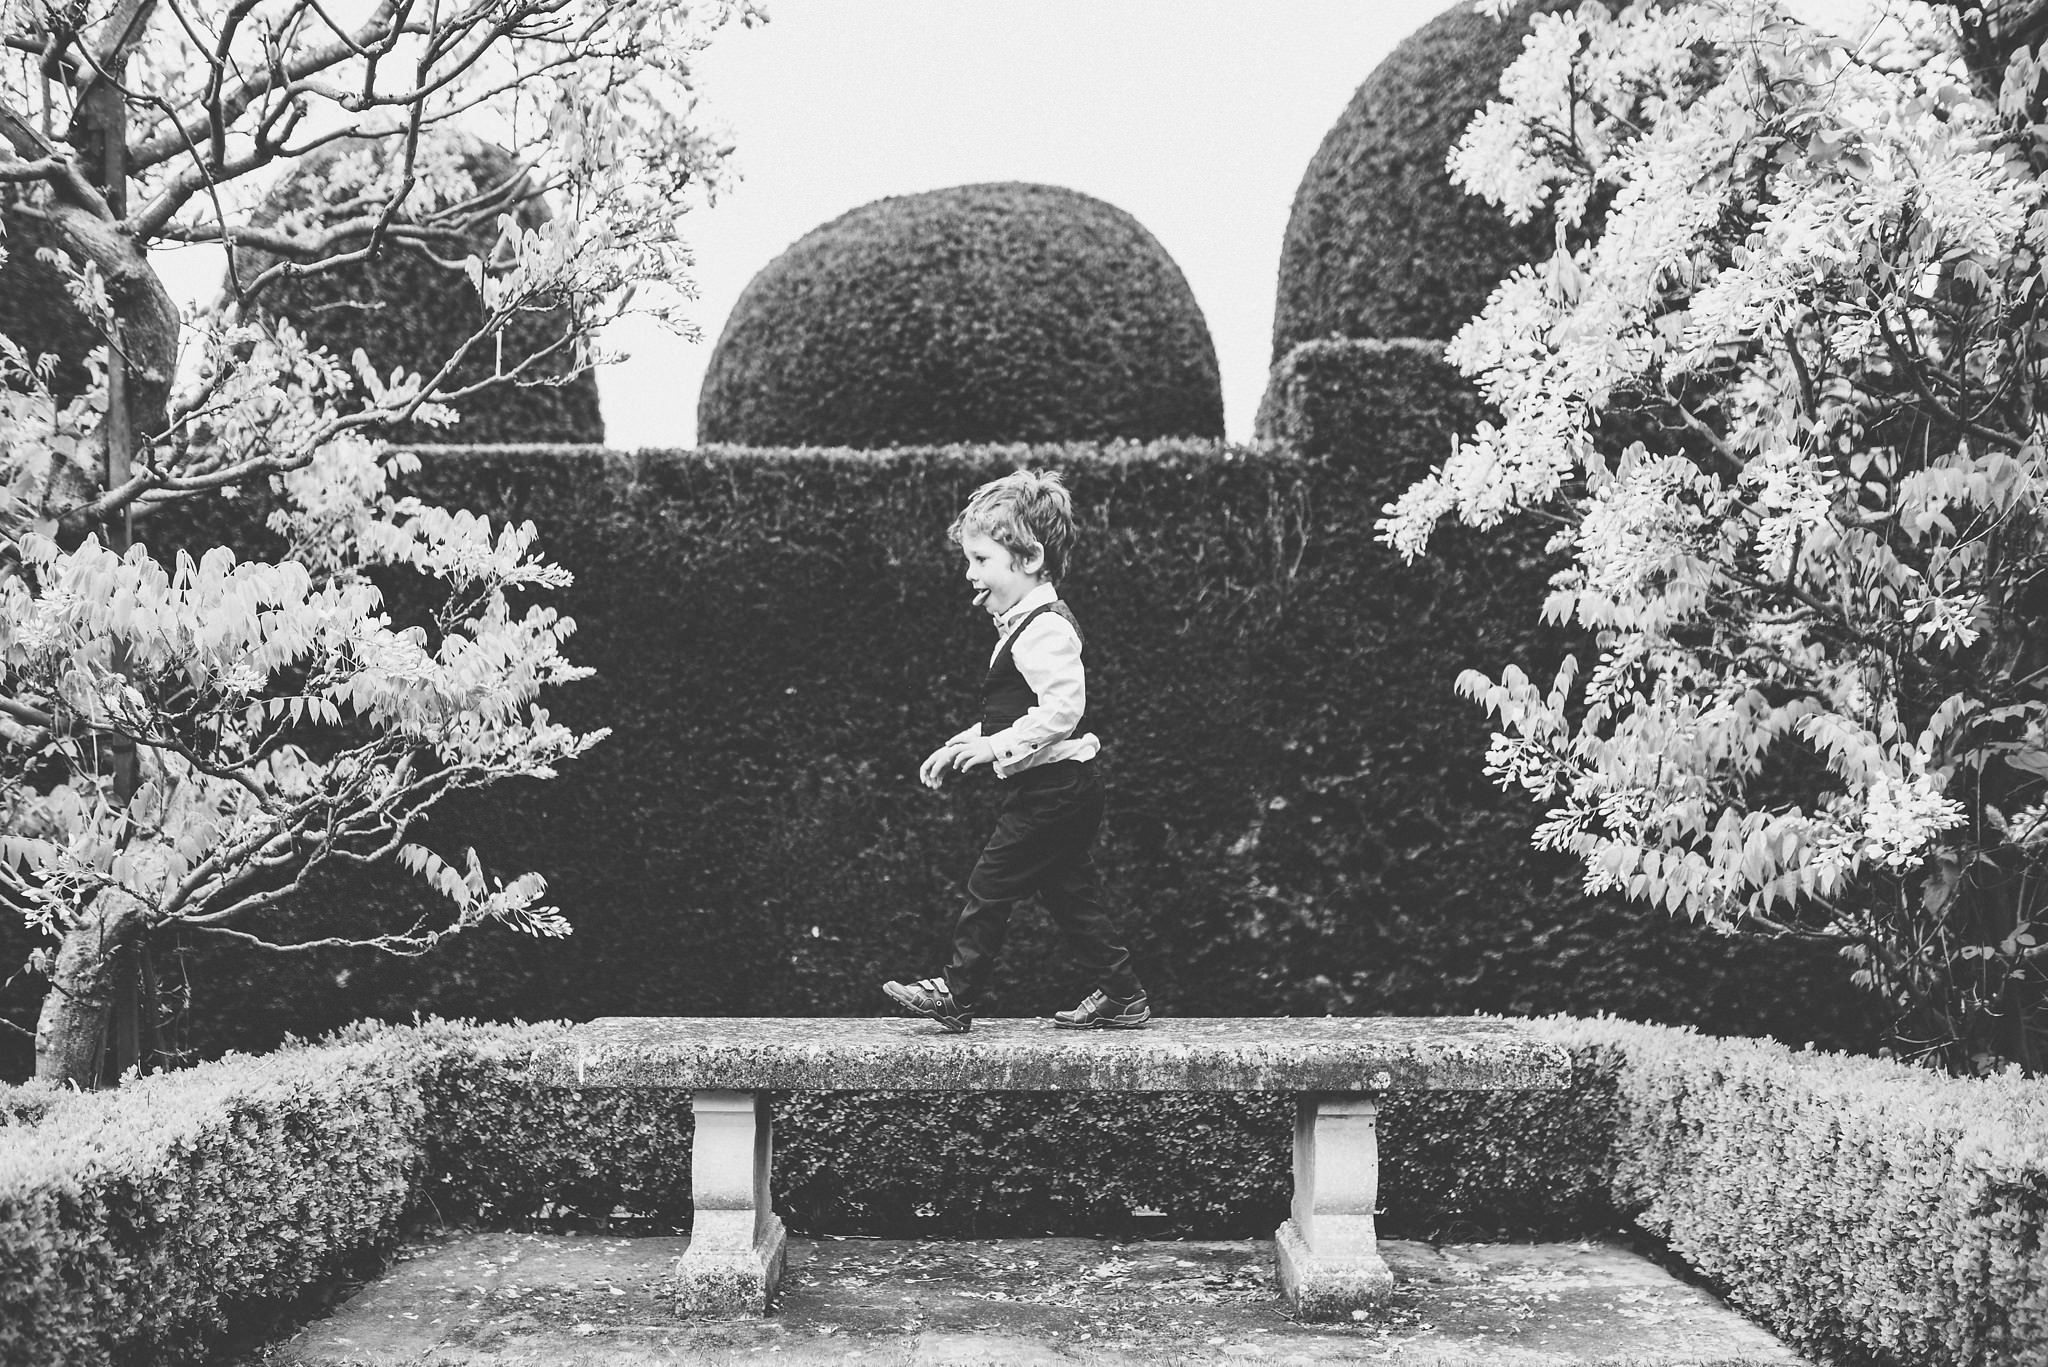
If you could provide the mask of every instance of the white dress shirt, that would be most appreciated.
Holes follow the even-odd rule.
[[[1012,647],[1012,659],[1038,701],[1010,726],[989,737],[997,776],[1005,778],[1029,768],[1065,760],[1093,760],[1101,746],[1095,733],[1073,734],[1086,709],[1085,673],[1082,661],[1082,642],[1072,623],[1059,613],[1046,611],[1019,634]],[[1054,585],[1042,583],[995,620],[998,641],[991,655],[991,665],[1015,625],[1040,607],[1059,600]],[[952,744],[981,736],[979,721],[952,738]]]

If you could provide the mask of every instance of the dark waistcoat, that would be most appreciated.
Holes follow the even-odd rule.
[[[1032,611],[1005,637],[991,662],[983,688],[981,735],[990,737],[1011,726],[1039,701],[1037,696],[1014,662],[1013,649],[1018,636],[1041,614],[1052,611],[1067,619],[1079,636],[1082,630],[1071,609],[1062,601],[1055,600]],[[1084,712],[1071,734],[1077,736],[1087,732],[1089,720]]]

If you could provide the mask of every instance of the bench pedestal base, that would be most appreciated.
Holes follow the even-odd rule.
[[[769,1178],[772,1156],[772,1117],[765,1092],[702,1090],[692,1094],[696,1130],[692,1153],[693,1215],[690,1244],[675,1262],[679,1311],[688,1314],[765,1313],[779,1285],[786,1259],[786,1230],[770,1207]]]
[[[1395,1286],[1391,1271],[1376,1250],[1366,1255],[1346,1258],[1321,1257],[1310,1250],[1291,1218],[1280,1226],[1275,1236],[1279,1281],[1283,1294],[1303,1320],[1349,1319],[1355,1310],[1374,1311],[1383,1307]]]
[[[778,1288],[786,1262],[786,1230],[780,1218],[770,1214],[759,1242],[749,1237],[737,1248],[720,1239],[717,1246],[707,1246],[698,1231],[705,1217],[701,1212],[693,1223],[692,1240],[686,1252],[672,1262],[678,1285],[677,1312],[690,1315],[763,1314]]]
[[[1280,1288],[1303,1319],[1338,1319],[1382,1306],[1393,1289],[1393,1276],[1377,1249],[1375,1218],[1377,1179],[1376,1102],[1364,1094],[1323,1094],[1299,1098],[1294,1147],[1294,1188],[1291,1216],[1275,1233]]]

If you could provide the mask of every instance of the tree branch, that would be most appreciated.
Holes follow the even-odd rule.
[[[380,0],[376,8],[356,30],[356,35],[306,52],[297,61],[262,69],[225,91],[198,112],[160,134],[141,141],[130,150],[130,165],[140,173],[178,155],[185,147],[203,140],[210,142],[216,121],[224,128],[231,125],[256,102],[281,85],[288,85],[350,59],[359,49],[375,45],[382,37],[396,33],[394,18],[400,9],[398,0]],[[407,26],[407,31],[424,33],[426,29]]]
[[[1876,314],[1879,330],[1886,343],[1887,351],[1908,375],[1916,391],[1927,405],[1942,419],[1974,435],[2012,451],[2024,450],[2025,440],[2003,431],[1985,426],[1965,418],[1953,410],[1933,393],[1920,367],[1892,329],[1889,319],[1881,311]]]
[[[22,723],[46,731],[55,729],[56,723],[54,716],[11,698],[0,697],[0,712]]]

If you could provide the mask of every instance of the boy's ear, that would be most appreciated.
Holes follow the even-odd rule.
[[[1021,572],[1030,575],[1040,575],[1044,573],[1046,565],[1046,555],[1043,545],[1030,548],[1015,555],[1015,562]]]

